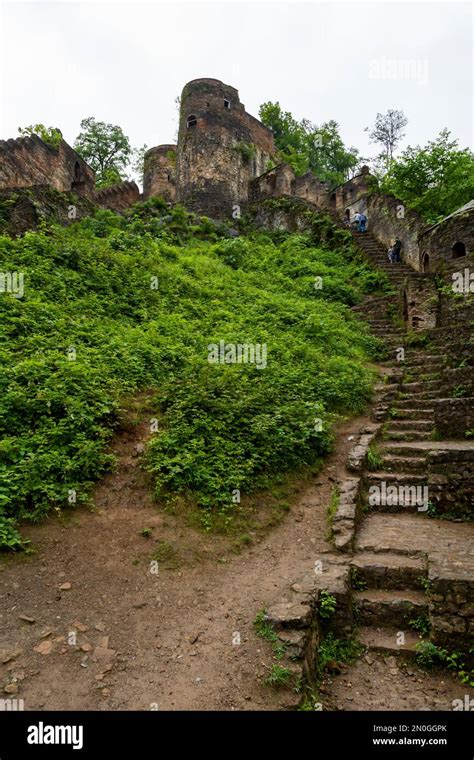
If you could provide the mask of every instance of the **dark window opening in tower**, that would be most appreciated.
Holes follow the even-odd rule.
[[[226,99],[224,99],[224,108],[226,109],[230,109],[231,105],[230,101]]]
[[[76,161],[75,163],[74,172],[74,177],[76,181],[81,179],[81,174],[79,162]]]
[[[196,126],[197,124],[197,120],[196,116],[192,115],[191,115],[187,117],[187,123],[186,121],[187,127],[187,128],[191,128]]]
[[[170,182],[171,180],[171,176],[168,172],[167,177],[167,181]]]
[[[466,247],[463,241],[458,241],[453,244],[451,249],[452,253],[452,258],[455,259],[466,256]]]
[[[208,101],[206,104],[207,108],[211,107],[210,106],[210,104]]]
[[[428,272],[430,267],[430,259],[429,254],[425,252],[422,257],[422,271],[424,272]]]

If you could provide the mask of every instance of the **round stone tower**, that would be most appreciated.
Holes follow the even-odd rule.
[[[162,145],[152,148],[146,152],[144,159],[143,194],[144,201],[153,196],[162,196],[166,201],[174,202],[176,195],[176,155],[177,145]]]
[[[272,132],[259,121],[247,113],[236,89],[216,79],[203,78],[191,81],[184,87],[181,97],[177,159],[177,200],[190,208],[210,216],[231,218],[237,207],[248,201],[249,181],[266,172],[269,159],[274,156],[275,150]]]

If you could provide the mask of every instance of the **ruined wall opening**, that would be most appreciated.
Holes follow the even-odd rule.
[[[466,247],[463,241],[457,241],[452,245],[451,249],[452,255],[452,259],[455,259],[466,256]]]
[[[429,254],[425,252],[422,256],[421,265],[421,271],[423,272],[427,272],[429,271],[430,263],[430,258]]]
[[[196,127],[197,123],[197,119],[195,115],[190,115],[187,117],[186,124],[187,128],[191,128]]]
[[[231,105],[230,100],[226,99],[224,99],[224,108],[229,110],[231,107]]]
[[[74,167],[73,178],[71,182],[71,190],[81,191],[85,184],[85,183],[82,171],[80,165],[78,161],[76,161]]]

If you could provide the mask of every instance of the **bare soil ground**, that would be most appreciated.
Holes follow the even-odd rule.
[[[286,708],[280,693],[264,683],[271,663],[270,646],[254,632],[253,621],[257,613],[286,592],[291,582],[306,572],[311,572],[321,552],[328,550],[326,512],[334,482],[343,475],[352,437],[369,422],[365,416],[340,425],[335,450],[319,473],[294,483],[289,489],[291,508],[278,497],[265,495],[243,507],[242,526],[237,521],[226,533],[204,532],[179,505],[173,512],[154,501],[149,480],[139,463],[149,424],[143,421],[143,408],[138,408],[112,443],[118,459],[118,469],[97,485],[94,511],[79,507],[67,517],[53,517],[41,525],[24,528],[34,550],[31,555],[2,559],[0,578],[0,687],[6,694],[24,699],[25,709],[73,710],[266,710]],[[443,675],[426,675],[411,665],[415,678],[382,657],[371,657],[326,680],[321,694],[328,709],[447,709],[452,699],[463,696],[469,690]]]

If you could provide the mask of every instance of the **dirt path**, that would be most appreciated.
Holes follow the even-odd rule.
[[[323,471],[306,484],[285,516],[273,529],[246,535],[240,555],[232,551],[235,541],[187,525],[183,517],[167,513],[152,500],[149,483],[138,462],[147,425],[132,426],[120,433],[113,444],[119,460],[117,472],[105,478],[96,490],[96,511],[78,509],[69,521],[54,518],[40,526],[28,527],[25,532],[35,549],[34,555],[5,560],[0,575],[2,685],[11,696],[23,697],[26,709],[224,709],[282,709],[281,695],[263,683],[271,660],[269,646],[255,635],[252,624],[256,613],[285,591],[294,578],[313,569],[320,552],[329,548],[326,542],[326,509],[334,482],[344,465],[351,442],[347,439],[368,422],[361,417],[341,426],[335,452],[327,461]],[[158,555],[158,574],[151,572],[150,557]],[[145,527],[149,537],[140,534]]]
[[[235,538],[205,532],[187,524],[183,516],[170,514],[153,502],[149,483],[138,462],[147,425],[130,426],[118,435],[113,445],[118,457],[117,473],[107,476],[97,487],[94,512],[79,508],[68,521],[56,518],[25,531],[36,551],[31,555],[4,560],[0,574],[0,638],[1,686],[5,697],[23,698],[25,709],[129,710],[170,709],[268,710],[288,707],[280,693],[263,683],[272,661],[269,645],[256,636],[252,625],[257,612],[285,594],[292,581],[312,569],[321,552],[328,550],[326,510],[335,481],[344,477],[345,463],[352,439],[367,423],[365,416],[341,425],[335,450],[321,472],[294,494],[293,506],[270,531],[272,511],[262,504],[264,530],[249,531],[240,554],[234,554]],[[445,675],[423,673],[416,666],[373,654],[327,675],[321,691],[324,709],[450,709],[452,700],[471,691]],[[150,557],[158,556],[158,574],[150,573]]]

